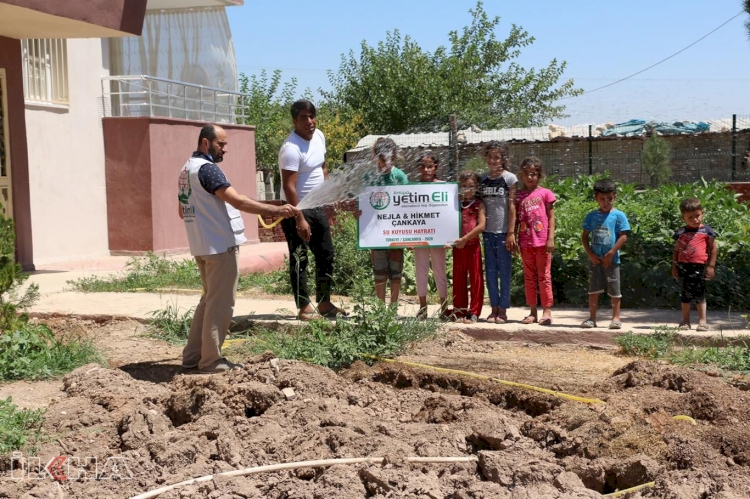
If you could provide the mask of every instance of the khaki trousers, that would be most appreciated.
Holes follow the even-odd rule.
[[[195,311],[188,338],[187,344],[183,351],[183,365],[192,365],[197,364],[200,369],[208,368],[222,357],[221,349],[232,320],[239,274],[239,247],[230,247],[225,253],[211,255],[195,256],[203,287],[203,293]]]

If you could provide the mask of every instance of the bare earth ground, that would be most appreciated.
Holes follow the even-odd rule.
[[[368,498],[592,498],[655,480],[655,487],[628,494],[630,498],[723,499],[750,497],[750,395],[715,374],[615,356],[612,350],[477,341],[454,330],[421,344],[401,360],[469,371],[606,401],[606,405],[590,405],[473,378],[393,364],[357,365],[342,373],[294,361],[272,361],[272,354],[246,359],[244,369],[220,375],[179,375],[179,347],[137,336],[145,330],[140,323],[129,321],[102,323],[62,318],[46,321],[58,332],[79,331],[94,338],[107,352],[110,368],[87,365],[56,381],[0,385],[0,395],[23,407],[48,407],[45,429],[52,437],[37,453],[43,466],[52,456],[96,456],[101,480],[75,479],[75,466],[68,480],[57,482],[38,472],[35,461],[0,459],[0,498],[127,498],[155,488],[196,477],[252,466],[308,460],[373,456],[386,457],[386,464],[337,465],[210,480],[164,493],[159,498],[285,498],[289,499]],[[477,456],[478,462],[454,464],[407,464],[408,456]],[[121,457],[118,470],[104,464],[111,456]],[[10,472],[25,468],[28,476],[14,481]],[[698,423],[671,419],[675,414],[692,416]],[[287,400],[281,389],[292,387],[296,397]],[[94,474],[93,465],[80,473]]]

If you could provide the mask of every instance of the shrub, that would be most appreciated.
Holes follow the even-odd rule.
[[[13,220],[0,215],[0,334],[13,328],[26,321],[27,317],[23,314],[19,316],[18,312],[30,306],[39,298],[38,284],[31,284],[25,291],[21,291],[22,286],[28,278],[28,274],[23,273],[21,265],[14,260],[15,248],[15,234]]]
[[[25,322],[19,322],[15,328],[4,332],[0,337],[0,380],[43,379],[63,374],[83,365],[93,362],[103,362],[102,358],[91,340],[75,336],[57,338],[46,325],[36,325]]]
[[[395,309],[376,299],[370,298],[362,298],[353,308],[351,317],[346,319],[341,318],[334,323],[323,319],[309,322],[302,329],[272,330],[264,329],[249,331],[247,340],[238,347],[231,347],[227,350],[239,354],[256,354],[270,349],[280,358],[295,359],[336,369],[347,367],[357,360],[372,362],[372,356],[381,357],[390,357],[401,353],[414,343],[438,333],[439,323],[435,318],[422,321],[415,318],[399,318]]]
[[[8,454],[14,451],[25,450],[33,452],[37,443],[42,439],[42,427],[44,420],[44,411],[39,409],[33,410],[19,410],[12,402],[12,397],[4,399],[0,399],[0,454]]]

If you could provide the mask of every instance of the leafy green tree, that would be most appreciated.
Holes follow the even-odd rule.
[[[750,13],[750,0],[744,0],[744,9],[749,15]],[[745,26],[747,30],[748,34],[748,38],[750,39],[750,18],[745,21]]]
[[[318,127],[324,134],[326,141],[326,157],[329,170],[334,170],[343,164],[344,153],[349,150],[355,147],[361,136],[360,132],[362,125],[362,118],[360,114],[356,113],[349,113],[337,108],[331,106],[324,102],[317,107],[318,123]]]
[[[256,154],[257,169],[274,173],[277,169],[279,149],[292,127],[289,108],[295,99],[297,84],[295,77],[282,85],[282,76],[280,70],[275,70],[270,79],[264,69],[259,75],[253,75],[249,77],[244,74],[240,74],[240,91],[248,95],[245,104],[245,124],[255,126]]]
[[[672,175],[672,170],[670,164],[671,148],[669,144],[663,137],[659,136],[656,132],[652,132],[651,136],[645,142],[641,156],[641,161],[643,169],[649,176],[651,187],[656,187],[668,181]]]
[[[472,11],[472,23],[461,31],[449,32],[450,47],[439,46],[433,54],[424,50],[408,36],[402,37],[399,31],[387,32],[385,40],[372,47],[363,40],[359,57],[352,51],[342,57],[338,72],[328,71],[332,90],[322,94],[330,103],[361,113],[364,121],[363,133],[400,133],[410,131],[441,129],[447,125],[448,114],[456,114],[462,126],[474,124],[484,128],[521,127],[540,125],[551,119],[565,117],[564,106],[552,104],[558,99],[583,93],[570,80],[557,84],[567,65],[554,59],[543,69],[525,69],[513,60],[521,54],[521,49],[533,43],[534,38],[518,26],[512,25],[507,38],[501,41],[496,38],[495,32],[500,20],[499,16],[489,19],[480,1]]]

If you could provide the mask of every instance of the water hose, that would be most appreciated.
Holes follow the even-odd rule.
[[[263,218],[259,213],[257,216],[260,224],[263,228],[267,229],[271,229],[280,223],[284,218],[285,217],[280,217],[270,224],[266,224],[266,223]]]
[[[365,357],[384,362],[393,363],[398,363],[410,366],[447,373],[461,375],[483,380],[492,381],[501,384],[518,388],[540,392],[568,400],[590,404],[607,404],[603,401],[595,398],[586,398],[561,392],[526,384],[509,381],[469,372],[444,368],[423,364],[380,358],[376,356],[368,355],[363,355]]]
[[[604,497],[618,497],[622,495],[642,489],[647,488],[654,487],[655,482],[649,482],[637,486],[612,493],[601,496]]]
[[[259,466],[213,474],[191,479],[134,496],[130,499],[149,499],[176,488],[196,483],[206,482],[218,477],[234,477],[260,473],[303,468],[312,468],[327,467],[340,464],[357,464],[361,463],[382,464],[384,457],[368,457],[364,458],[345,458],[303,461]],[[475,456],[460,456],[456,457],[407,457],[406,461],[410,463],[447,463],[474,462],[479,459]]]
[[[677,415],[672,417],[673,420],[682,420],[687,421],[692,425],[696,426],[697,422],[691,417],[686,415]]]

